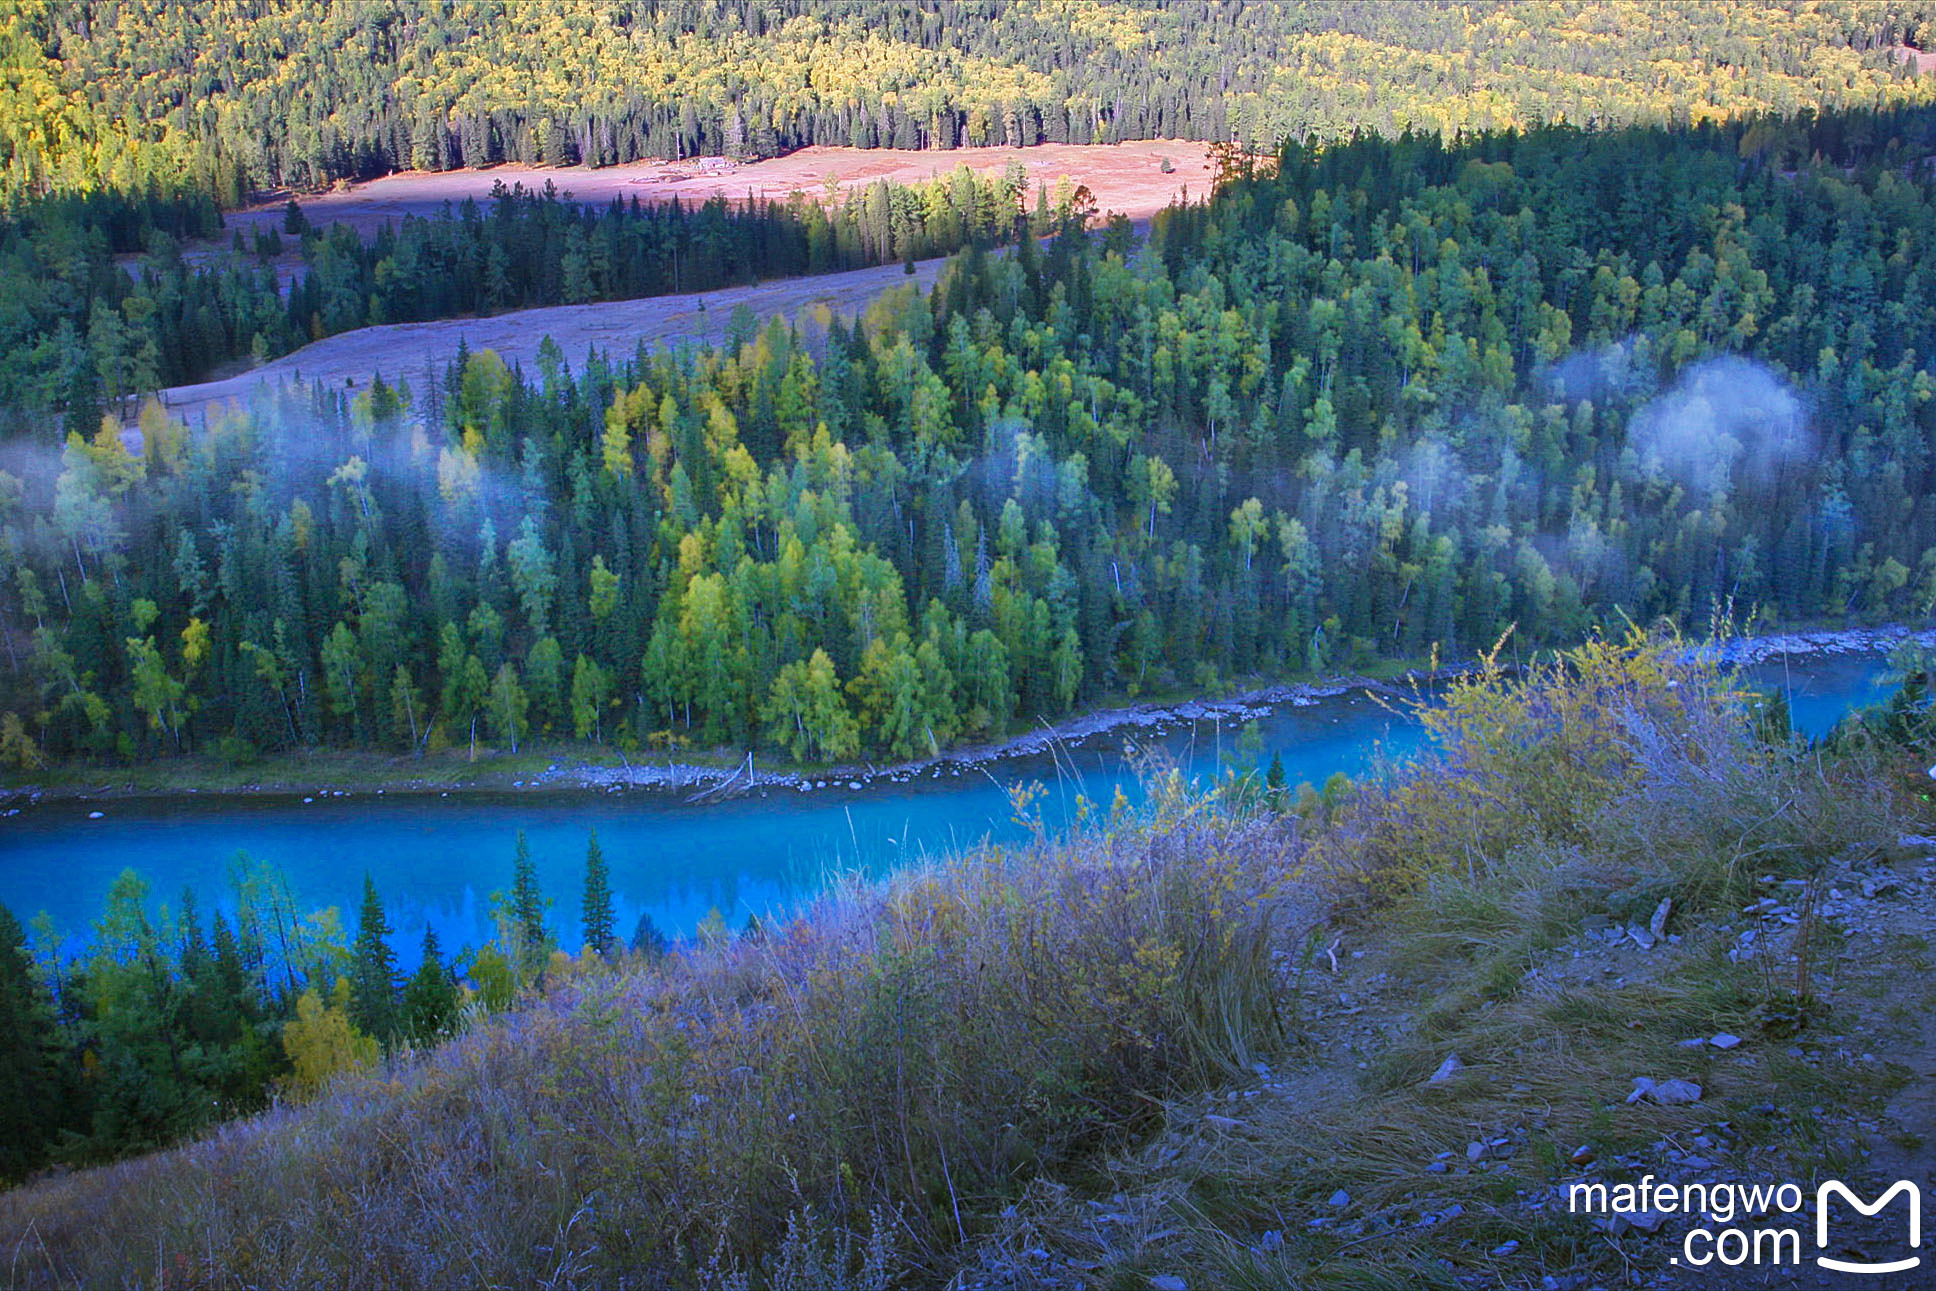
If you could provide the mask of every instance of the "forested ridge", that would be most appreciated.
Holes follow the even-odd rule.
[[[1929,88],[1892,59],[1890,47],[1929,35],[1932,14],[1925,4],[1847,2],[1674,5],[1643,3],[1328,3],[1100,4],[1069,0],[878,3],[868,0],[644,0],[616,5],[580,0],[438,5],[290,0],[187,6],[156,0],[28,0],[0,15],[0,203],[53,192],[189,190],[235,206],[257,188],[310,187],[407,168],[435,170],[508,161],[593,165],[710,153],[764,157],[812,143],[913,148],[1182,137],[1273,146],[1278,139],[1411,129],[1451,134],[1564,122],[1586,126],[1681,123],[1928,100]]]
[[[1783,620],[1889,619],[1926,613],[1936,594],[1936,529],[1930,477],[1933,199],[1926,165],[1936,114],[1915,111],[1792,124],[1497,135],[1450,147],[1433,136],[1284,148],[1274,173],[1234,179],[1207,205],[1167,211],[1141,245],[1123,225],[959,257],[930,296],[893,291],[860,320],[741,326],[725,350],[548,357],[530,374],[475,353],[435,380],[404,372],[360,391],[284,391],[192,431],[149,407],[137,456],[115,428],[15,455],[4,485],[5,753],[12,764],[338,746],[413,751],[549,740],[781,749],[802,760],[919,756],[1111,695],[1480,649],[1514,624],[1525,643],[1568,641],[1620,616],[1701,621],[1719,605]]]

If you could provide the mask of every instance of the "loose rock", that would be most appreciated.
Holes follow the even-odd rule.
[[[1626,1100],[1629,1105],[1645,1099],[1663,1105],[1681,1105],[1699,1102],[1703,1094],[1702,1087],[1694,1082],[1678,1079],[1657,1082],[1648,1077],[1634,1077],[1633,1088]]]
[[[1649,923],[1649,931],[1656,940],[1664,937],[1667,923],[1672,911],[1673,903],[1672,898],[1664,898],[1655,909]]]

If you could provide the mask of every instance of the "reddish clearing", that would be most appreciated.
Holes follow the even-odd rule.
[[[1033,189],[1038,184],[1052,187],[1063,175],[1090,188],[1100,209],[1143,220],[1185,195],[1207,196],[1213,180],[1208,144],[1161,140],[1108,145],[1042,145],[1026,148],[971,148],[943,151],[811,147],[782,157],[741,164],[717,157],[636,163],[604,168],[547,168],[505,165],[482,170],[401,173],[298,200],[312,224],[346,222],[366,235],[409,214],[427,218],[466,198],[485,200],[496,182],[542,190],[548,180],[583,204],[603,206],[616,197],[644,202],[702,202],[713,197],[783,199],[795,192],[824,198],[830,181],[842,191],[883,179],[900,184],[919,183],[965,166],[981,175],[1001,174],[1011,161],[1021,161]],[[228,226],[246,230],[282,219],[280,200],[228,215]],[[1161,170],[1166,158],[1174,170]]]
[[[1895,45],[1889,50],[1897,63],[1913,63],[1915,72],[1919,75],[1926,74],[1936,69],[1936,52],[1928,52],[1906,45]]]

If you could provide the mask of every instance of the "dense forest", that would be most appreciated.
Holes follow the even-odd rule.
[[[51,192],[191,190],[231,207],[259,188],[314,186],[406,168],[434,170],[506,162],[595,165],[692,154],[771,155],[812,143],[913,148],[1183,137],[1259,144],[1364,131],[1484,132],[1560,121],[1585,126],[1682,123],[1927,101],[1931,90],[1892,58],[1891,47],[1931,35],[1927,6],[1899,3],[1664,5],[1641,3],[1249,3],[1104,5],[1070,0],[975,0],[882,4],[866,0],[584,0],[446,5],[278,0],[190,7],[156,0],[31,0],[0,13],[0,204]]]
[[[467,201],[434,219],[408,217],[366,241],[345,224],[313,229],[297,203],[289,203],[281,233],[263,227],[247,240],[237,231],[223,252],[184,254],[183,243],[219,237],[220,215],[209,198],[108,195],[47,198],[0,227],[0,434],[28,430],[56,411],[69,429],[91,435],[103,412],[127,413],[146,391],[200,380],[223,362],[271,359],[327,335],[366,326],[690,291],[946,254],[969,244],[1003,245],[1025,228],[1040,234],[1094,210],[1086,189],[1068,182],[1030,192],[1018,166],[999,178],[979,178],[966,169],[913,187],[877,182],[826,203],[799,194],[786,201],[625,204],[586,209],[548,185],[541,193],[498,184],[486,203]],[[277,264],[290,244],[300,249],[302,268],[285,290]]]
[[[56,930],[39,918],[31,931],[0,905],[0,1164],[0,1186],[52,1161],[82,1163],[160,1147],[213,1123],[261,1108],[277,1092],[299,1098],[316,1092],[331,1075],[406,1046],[427,1046],[561,974],[625,954],[648,960],[664,954],[668,944],[645,916],[626,942],[615,931],[609,873],[594,832],[588,841],[573,943],[540,890],[526,840],[519,833],[504,859],[510,884],[493,897],[496,939],[449,957],[426,926],[413,969],[401,972],[393,941],[416,941],[416,930],[392,928],[374,880],[367,878],[352,930],[335,908],[304,911],[284,872],[241,856],[234,859],[227,889],[200,897],[190,888],[157,905],[146,881],[129,869],[115,882],[80,954],[73,953],[75,930]]]
[[[150,404],[139,429],[15,444],[0,490],[6,710],[0,746],[10,764],[342,746],[425,752],[572,739],[617,747],[769,747],[807,761],[920,756],[1110,695],[1472,651],[1514,626],[1525,643],[1567,641],[1620,616],[1700,621],[1721,604],[1783,620],[1887,619],[1927,613],[1936,593],[1931,381],[1919,357],[1936,350],[1936,204],[1927,167],[1936,113],[1916,111],[1795,123],[1590,134],[1557,127],[1448,145],[1435,136],[1283,147],[1276,165],[1158,219],[1145,243],[1122,225],[958,256],[930,295],[891,291],[861,319],[743,325],[725,350],[548,357],[526,374],[481,351],[429,380],[412,372],[359,390],[281,390],[191,430]]]

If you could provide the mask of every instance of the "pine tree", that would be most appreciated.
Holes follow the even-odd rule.
[[[608,867],[594,829],[588,841],[582,908],[584,944],[600,955],[609,954],[613,943],[613,906]]]
[[[393,952],[385,939],[391,931],[372,878],[367,874],[351,968],[350,1018],[359,1031],[387,1045],[394,1042],[398,1031],[395,961]]]
[[[546,939],[543,917],[544,902],[538,884],[535,867],[524,830],[516,834],[516,855],[510,909],[517,944],[516,949],[518,960],[529,972],[541,966]]]
[[[403,1006],[405,1030],[413,1042],[421,1044],[431,1041],[447,1033],[455,1020],[458,1004],[456,984],[448,968],[442,961],[440,944],[433,928],[426,924],[422,949],[422,961],[404,989]]]
[[[58,1049],[51,1002],[31,966],[24,931],[9,909],[0,905],[0,1183],[15,1181],[45,1162],[48,1146],[61,1126],[59,1088],[53,1061]]]

